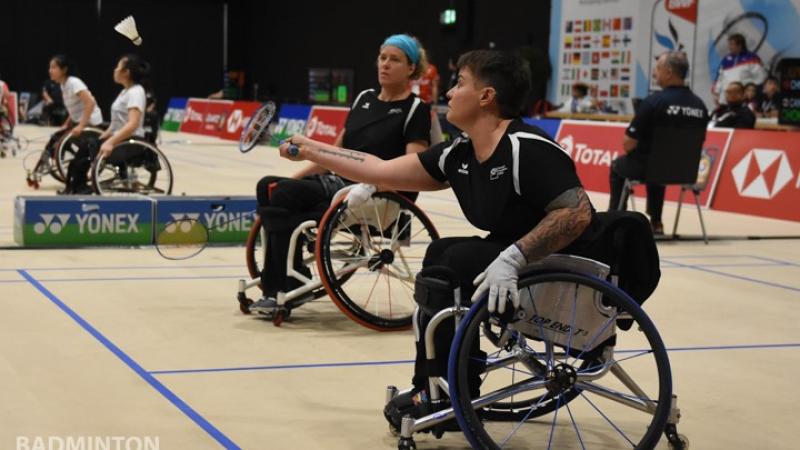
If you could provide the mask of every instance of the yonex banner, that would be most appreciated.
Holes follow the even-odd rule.
[[[161,127],[162,130],[171,131],[178,131],[183,121],[186,108],[188,102],[188,98],[171,98],[168,105],[167,111],[162,122]]]
[[[735,130],[729,152],[721,171],[721,175],[712,207],[715,209],[787,220],[800,221],[800,133],[747,130]]]
[[[17,197],[15,201],[15,223],[14,232],[16,242],[24,246],[70,246],[93,245],[144,245],[153,243],[153,200],[147,197],[135,196],[119,198],[85,197],[74,198],[31,196],[29,197]]]
[[[242,130],[254,113],[262,104],[257,102],[234,101],[224,122],[224,125],[220,131],[219,136],[224,139],[233,140],[239,140]]]
[[[326,143],[333,144],[344,126],[349,110],[349,108],[344,107],[318,106],[314,105],[311,110],[306,128],[306,134],[309,138]]]
[[[311,105],[295,104],[281,104],[277,122],[272,131],[270,145],[277,146],[283,140],[294,134],[304,134],[307,122],[311,109]]]
[[[197,220],[209,229],[209,243],[232,243],[245,242],[254,219],[254,211],[257,206],[255,198],[251,196],[221,197],[198,197],[182,196],[180,197],[158,197],[156,205],[156,214],[157,222],[155,226],[156,235],[165,229],[167,223],[184,219],[190,219]],[[175,227],[173,232],[180,233],[182,227]]]

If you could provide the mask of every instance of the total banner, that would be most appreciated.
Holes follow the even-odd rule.
[[[612,161],[623,154],[622,143],[627,125],[618,123],[563,120],[555,140],[560,144],[575,162],[577,172],[585,188],[590,191],[609,193],[609,174]],[[704,148],[711,158],[708,187],[701,193],[700,201],[702,206],[709,207],[720,172],[719,168],[724,160],[732,131],[725,129],[707,131]],[[669,186],[666,192],[666,200],[678,201],[680,190],[679,186]],[[645,186],[640,186],[635,189],[635,196],[645,197]]]
[[[180,131],[186,132],[220,137],[225,126],[227,117],[234,103],[233,101],[190,98],[187,104]]]
[[[714,209],[800,222],[800,133],[747,130],[736,130],[733,137],[721,174],[713,204]]]
[[[314,105],[311,109],[306,127],[306,134],[309,138],[330,144],[334,143],[338,135],[344,127],[349,110],[347,107],[319,106]]]

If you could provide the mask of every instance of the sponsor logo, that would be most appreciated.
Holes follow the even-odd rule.
[[[308,123],[308,129],[306,135],[311,136],[317,135],[324,136],[337,137],[336,126],[334,125],[325,123],[317,117],[313,116]]]
[[[388,111],[389,116],[390,115],[395,114],[401,114],[402,112],[402,108],[393,108]]]
[[[618,152],[605,149],[594,149],[583,143],[575,143],[572,134],[560,139],[559,144],[565,151],[575,162],[587,165],[606,166],[610,167],[612,161],[618,156]]]
[[[365,102],[362,107],[364,109],[369,109],[370,106],[370,102]]]
[[[763,199],[771,199],[785,188],[794,176],[788,157],[783,150],[775,149],[764,149],[754,148],[747,153],[742,160],[733,167],[732,174],[738,193],[743,197]],[[800,186],[800,178],[797,182]]]
[[[176,213],[170,213],[171,221],[164,230],[168,233],[187,233],[191,231],[192,221],[202,222],[210,231],[219,232],[234,232],[249,231],[252,226],[253,216],[250,212],[219,212],[201,213],[178,212]]]
[[[468,168],[469,164],[467,163],[463,163],[459,166],[462,166],[458,169],[458,173],[465,174],[463,175],[468,175],[469,173]]]
[[[507,171],[507,167],[504,165],[496,167],[495,167],[490,170],[490,180],[497,180],[501,176]]]
[[[229,116],[227,120],[226,128],[228,133],[234,133],[241,127],[243,119],[243,113],[241,109],[235,109]]]
[[[302,134],[306,126],[306,121],[302,119],[295,119],[279,118],[278,122],[276,125],[275,130],[273,134]]]
[[[48,231],[52,234],[59,234],[70,218],[70,214],[40,214],[41,222],[34,223],[34,232],[40,235]]]
[[[85,203],[81,204],[81,211],[83,212],[87,212],[96,211],[100,209],[100,206],[97,204],[88,204]]]
[[[572,326],[568,324],[538,315],[534,315],[527,321],[530,323],[560,334],[571,334],[574,336],[588,336],[589,334],[587,330]]]
[[[191,106],[187,106],[184,117],[183,118],[183,122],[203,122],[203,113],[193,110]]]

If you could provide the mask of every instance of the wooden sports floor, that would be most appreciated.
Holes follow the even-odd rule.
[[[21,156],[0,160],[0,296],[0,449],[14,449],[20,437],[117,436],[159,437],[160,449],[396,449],[382,414],[385,385],[408,386],[412,372],[413,332],[377,333],[348,320],[327,298],[301,307],[279,328],[256,316],[242,316],[235,298],[237,281],[246,274],[243,247],[211,248],[186,261],[164,261],[153,248],[42,250],[13,250],[13,198],[18,195],[53,195],[60,186],[50,178],[36,192],[26,186]],[[644,305],[667,345],[682,416],[678,429],[689,438],[692,449],[797,449],[800,347],[800,240],[715,240],[706,246],[700,241],[660,242],[663,276],[658,290]],[[255,184],[263,174],[289,174],[299,166],[279,158],[273,148],[261,147],[241,155],[233,143],[191,135],[164,133],[162,147],[175,169],[175,194],[200,195],[253,195]],[[711,211],[704,212],[712,236],[800,235],[800,224]],[[422,193],[419,202],[444,236],[474,234],[450,192]],[[460,433],[448,433],[440,441],[426,434],[416,436],[419,449],[463,449],[469,446]],[[28,151],[41,148],[50,129],[22,126],[16,132],[33,140]],[[683,212],[681,232],[697,235],[700,230],[695,212],[690,207]],[[591,194],[597,209],[605,209],[608,196]],[[668,203],[664,220],[670,224],[676,207]],[[529,448],[548,448],[544,437]]]

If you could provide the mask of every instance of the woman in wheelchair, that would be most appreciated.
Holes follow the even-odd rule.
[[[652,425],[634,430],[647,430],[641,440],[624,430],[627,448],[652,448],[665,427],[670,404],[671,387],[666,352],[650,321],[627,294],[597,278],[553,272],[518,274],[526,265],[537,264],[556,251],[611,261],[624,253],[633,271],[649,269],[639,284],[629,283],[639,304],[653,291],[660,275],[657,253],[645,219],[630,213],[624,218],[596,213],[582,187],[571,158],[540,129],[525,124],[518,116],[529,88],[530,74],[527,63],[518,56],[480,49],[463,55],[458,62],[458,82],[447,94],[449,101],[448,121],[465,131],[463,135],[415,155],[407,155],[386,161],[365,153],[321,143],[296,134],[280,147],[281,156],[294,160],[308,160],[350,179],[391,189],[425,191],[452,188],[469,223],[489,233],[484,237],[449,237],[432,242],[424,256],[423,269],[417,276],[414,297],[419,307],[415,318],[416,358],[412,388],[402,393],[391,387],[384,412],[392,430],[401,435],[399,449],[415,448],[411,433],[431,429],[437,435],[456,426],[454,417],[474,448],[517,448],[517,437],[542,431],[528,421],[554,411],[548,450],[554,442],[559,408],[582,393],[581,389],[594,389],[602,396],[653,414]],[[640,324],[635,330],[644,330],[654,350],[641,355],[655,355],[659,384],[654,396],[631,395],[593,385],[593,380],[610,370],[637,394],[634,382],[611,360],[616,327],[624,329],[622,316]],[[551,318],[542,309],[553,302],[538,302],[537,281],[562,280],[574,288],[558,291],[577,305],[560,322]],[[454,322],[445,318],[462,314],[454,301],[464,305],[479,301],[468,313],[454,340]],[[584,318],[583,304],[604,322],[597,332],[575,320]],[[621,223],[643,239],[632,245],[609,231],[623,228]],[[509,377],[509,386],[479,397],[481,389],[497,389],[494,375]],[[560,427],[575,431],[583,449],[586,437],[574,422]],[[563,415],[567,424],[578,411],[575,406]],[[495,425],[485,422],[486,417],[515,424]],[[600,294],[580,295],[587,286]],[[440,391],[452,397],[453,409],[446,410],[449,401]],[[584,259],[591,268],[604,264]],[[626,427],[610,422],[618,431]],[[536,334],[546,323],[548,331]],[[571,336],[559,341],[552,336]]]
[[[87,173],[95,157],[105,157],[112,163],[138,156],[143,150],[134,145],[118,145],[129,139],[143,139],[145,135],[143,125],[146,106],[146,93],[142,85],[149,73],[149,64],[136,55],[130,53],[120,58],[113,72],[114,81],[124,87],[111,106],[111,121],[107,129],[100,136],[90,136],[79,144],[79,150],[69,165],[65,190],[60,192],[66,194],[88,194],[93,192],[87,184]]]
[[[426,62],[419,42],[413,37],[406,35],[394,35],[387,38],[380,47],[377,63],[379,90],[371,89],[361,92],[352,104],[344,128],[337,138],[336,145],[355,149],[385,160],[421,151],[430,144],[430,108],[411,92],[409,80],[418,78],[425,68]],[[323,215],[335,193],[352,182],[316,164],[310,164],[290,177],[266,176],[258,182],[256,190],[258,209],[267,238],[267,260],[261,273],[262,299],[249,306],[249,310],[271,315],[277,305],[276,296],[278,291],[287,291],[297,287],[297,281],[286,274],[286,261],[291,233],[304,220],[319,220]],[[347,201],[351,205],[364,201],[377,190],[372,185],[356,185],[348,193]],[[303,245],[297,245],[295,270],[311,274],[299,261]]]

